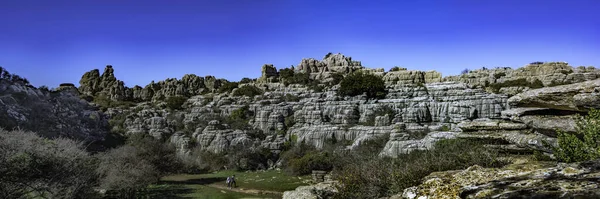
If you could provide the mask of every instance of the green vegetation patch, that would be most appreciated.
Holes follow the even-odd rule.
[[[206,174],[202,174],[192,175],[186,174],[166,176],[160,180],[164,182],[205,182],[205,184],[212,184],[225,185],[225,181],[228,175],[229,176],[235,175],[237,185],[239,188],[271,191],[282,192],[290,190],[293,190],[299,186],[307,185],[307,181],[310,180],[310,176],[294,176],[286,174],[285,172],[273,170],[248,172],[244,172],[227,170]]]
[[[263,94],[263,91],[257,87],[255,86],[249,85],[245,85],[237,89],[233,92],[233,96],[243,96],[254,97],[254,96]]]
[[[600,157],[600,110],[590,109],[587,116],[578,118],[576,122],[578,128],[578,132],[574,134],[558,131],[558,147],[554,148],[554,153],[559,161],[564,162],[576,162],[596,159]]]
[[[381,77],[371,74],[364,73],[360,71],[351,74],[345,77],[340,83],[340,87],[338,91],[338,95],[343,96],[354,96],[361,95],[365,92],[369,99],[381,99],[385,97],[387,93],[384,82]]]

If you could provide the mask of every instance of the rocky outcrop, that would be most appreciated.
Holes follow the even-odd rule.
[[[442,74],[436,71],[424,71],[408,70],[405,68],[399,68],[398,70],[387,72],[383,77],[384,82],[385,80],[386,85],[405,84],[420,84],[431,83],[442,82]]]
[[[95,143],[102,142],[109,130],[108,126],[107,117],[101,112],[84,100],[80,99],[77,90],[73,88],[72,84],[64,84],[55,91],[42,90],[20,83],[11,82],[0,78],[0,127],[7,129],[19,128],[25,130],[33,131],[42,136],[51,138],[60,137],[64,137],[84,141],[90,143]]]
[[[514,96],[509,99],[510,106],[523,107],[541,107],[561,110],[574,111],[586,111],[592,108],[600,108],[600,79],[573,84],[544,88],[527,91]]]
[[[186,74],[180,79],[170,78],[163,81],[155,82],[153,81],[144,87],[138,86],[137,85],[132,88],[125,86],[124,82],[117,79],[114,75],[114,70],[112,66],[108,64],[101,75],[98,69],[91,70],[83,75],[80,82],[79,92],[83,95],[96,97],[103,96],[114,101],[155,101],[165,99],[174,96],[191,96],[198,95],[207,91],[212,92],[216,91],[226,80],[222,79],[218,79],[212,76],[200,77],[193,74]]]
[[[599,162],[589,162],[569,164],[557,164],[546,162],[522,161],[500,168],[485,168],[475,165],[464,170],[439,172],[433,173],[426,177],[421,185],[405,189],[403,193],[390,198],[405,198],[409,199],[422,198],[595,198],[600,197],[599,184],[597,177],[600,173]]]
[[[200,146],[214,152],[221,152],[231,147],[232,143],[250,143],[254,146],[267,148],[276,153],[282,149],[285,142],[293,141],[309,143],[321,148],[327,140],[342,141],[352,143],[350,148],[354,148],[364,141],[384,136],[391,137],[381,155],[393,157],[401,153],[431,148],[437,140],[451,138],[482,139],[492,141],[499,146],[527,150],[549,150],[545,143],[555,144],[556,130],[575,132],[575,115],[590,108],[585,104],[595,104],[595,81],[563,86],[554,86],[597,78],[600,73],[593,67],[574,68],[563,62],[533,63],[520,69],[502,68],[476,70],[462,75],[443,78],[440,73],[433,71],[419,71],[396,68],[387,72],[382,69],[367,69],[359,62],[340,54],[328,54],[322,60],[304,59],[292,70],[309,74],[312,79],[324,80],[331,79],[333,73],[346,74],[357,70],[381,76],[389,92],[384,99],[369,100],[364,96],[342,97],[335,94],[340,85],[326,86],[321,93],[310,89],[306,85],[278,83],[278,70],[271,64],[263,65],[261,77],[250,84],[266,91],[261,95],[252,97],[231,95],[231,93],[214,93],[224,81],[211,76],[201,77],[186,74],[181,80],[169,79],[143,87],[135,87],[125,94],[144,101],[157,101],[173,96],[189,96],[185,109],[175,115],[160,109],[141,111],[127,118],[125,124],[129,133],[147,133],[163,139],[173,136],[170,140],[180,140],[180,135],[172,135],[176,131],[185,131]],[[246,131],[228,127],[226,118],[236,110],[247,105],[251,114],[247,124],[265,134],[260,141],[250,137]],[[106,69],[103,75],[96,71],[87,72],[83,79],[91,79],[81,87],[85,92],[104,90],[105,82],[116,82],[112,69]],[[220,125],[211,125],[206,122],[217,119]]]
[[[211,152],[216,153],[227,152],[227,150],[232,149],[238,147],[245,148],[249,148],[253,146],[258,143],[258,140],[251,139],[244,131],[240,130],[235,130],[231,129],[226,125],[221,125],[219,121],[215,120],[210,121],[208,126],[202,130],[198,129],[196,131],[192,136],[196,141],[201,148]]]
[[[278,73],[276,68],[271,64],[266,64],[262,66],[261,75],[262,76],[258,79],[258,83],[269,83],[276,82],[278,79],[279,74]]]
[[[445,77],[443,81],[455,81],[467,83],[471,87],[484,88],[491,92],[496,92],[506,94],[510,96],[532,89],[544,87],[548,87],[582,82],[596,79],[600,77],[600,71],[593,67],[574,67],[570,66],[565,62],[535,62],[520,68],[514,69],[506,67],[502,68],[486,69],[486,68],[470,71],[462,75]]]
[[[406,154],[412,151],[417,150],[424,150],[431,149],[437,141],[445,139],[450,139],[455,138],[458,133],[454,132],[436,132],[428,134],[423,138],[421,139],[411,139],[409,135],[405,133],[394,133],[390,135],[390,140],[386,144],[380,155],[388,157],[396,157],[400,154]]]
[[[551,151],[550,147],[556,145],[556,138],[545,135],[532,129],[525,124],[521,123],[503,120],[480,119],[472,121],[464,121],[457,126],[461,129],[462,133],[457,135],[457,137],[462,138],[481,140],[486,140],[492,143],[496,143],[494,147],[501,148],[508,148],[512,149],[516,147],[524,149],[544,151],[549,152]]]
[[[353,61],[351,57],[347,57],[339,53],[335,54],[329,53],[320,61],[312,58],[306,59],[302,59],[301,63],[295,68],[296,71],[306,73],[315,73],[334,72],[349,73],[363,68],[360,61]]]

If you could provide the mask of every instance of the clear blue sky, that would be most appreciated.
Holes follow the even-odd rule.
[[[262,64],[271,63],[280,68],[298,64],[302,58],[321,58],[328,52],[339,52],[361,61],[368,67],[388,69],[396,65],[411,69],[430,70],[435,69],[446,75],[457,74],[464,68],[504,66],[518,67],[534,61],[566,61],[573,65],[600,66],[600,0],[354,0],[161,0],[130,1],[126,0],[1,0],[0,5],[0,66],[29,79],[35,86],[46,85],[54,87],[63,82],[77,83],[84,72],[110,64],[114,66],[117,78],[124,80],[127,86],[141,85],[171,77],[181,78],[184,74],[211,75],[236,81],[244,77],[259,77]]]

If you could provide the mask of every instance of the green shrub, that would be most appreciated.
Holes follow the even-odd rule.
[[[249,109],[249,105],[248,107],[247,105],[242,107],[231,112],[230,116],[226,118],[222,119],[221,119],[223,123],[229,124],[232,129],[233,129],[249,130],[253,128],[248,124],[249,120],[253,117],[255,113]]]
[[[158,181],[160,175],[156,168],[149,162],[138,155],[139,149],[128,145],[119,147],[98,155],[100,162],[96,173],[100,176],[99,187],[107,190],[107,195],[111,198],[135,198],[135,196],[147,186]]]
[[[302,142],[297,144],[296,144],[289,150],[284,152],[281,157],[284,161],[285,171],[294,175],[306,175],[312,173],[312,170],[331,170],[333,166],[332,158],[330,152],[317,150],[314,146]]]
[[[176,149],[172,144],[168,143],[164,143],[147,134],[138,133],[130,136],[127,140],[127,145],[137,148],[136,154],[139,158],[149,163],[158,171],[160,175],[175,172],[177,171],[180,165],[176,157]]]
[[[249,85],[245,85],[237,89],[233,92],[233,96],[244,96],[253,97],[257,95],[261,95],[263,92],[263,91],[255,86]]]
[[[446,126],[448,125],[443,125],[440,130],[443,131],[450,131],[450,127]]]
[[[392,72],[396,71],[400,71],[400,67],[396,66],[393,67],[388,71]]]
[[[381,158],[377,156],[367,156],[347,151],[341,153],[336,156],[333,174],[333,178],[339,181],[342,185],[338,187],[339,193],[334,197],[339,198],[375,198],[388,197],[395,194],[400,193],[406,188],[420,184],[423,178],[433,172],[440,171],[463,169],[473,165],[477,165],[485,167],[496,167],[505,165],[507,163],[499,160],[497,151],[483,147],[483,143],[475,142],[471,140],[453,139],[439,141],[432,150],[414,151],[408,154],[401,155],[395,159],[385,158]]]
[[[360,72],[355,72],[345,77],[340,83],[340,87],[338,91],[338,95],[343,96],[356,96],[361,94],[366,93],[369,99],[380,99],[384,98],[387,93],[384,82],[380,77],[372,74],[368,74],[358,71]]]
[[[218,90],[219,93],[228,93],[232,91],[236,88],[238,88],[239,84],[240,83],[234,82],[226,82],[220,86]]]
[[[336,85],[340,83],[344,78],[344,77],[343,73],[337,72],[333,73],[332,72],[331,76],[333,80],[330,82],[330,86]]]
[[[248,78],[242,78],[240,81],[240,83],[247,84],[247,83],[251,83],[254,81],[252,79]]]
[[[300,98],[298,96],[294,95],[288,93],[288,95],[287,93],[284,97],[284,101],[289,102],[299,102],[300,100]]]
[[[558,147],[554,148],[554,153],[559,161],[566,162],[576,162],[600,158],[600,110],[590,109],[587,116],[577,119],[578,132],[574,134],[558,131]]]
[[[495,79],[498,79],[507,75],[506,74],[505,72],[498,72],[500,73],[495,73],[494,76]]]
[[[187,101],[187,98],[182,96],[171,96],[166,99],[166,103],[167,107],[173,110],[180,110],[184,107],[181,106]]]

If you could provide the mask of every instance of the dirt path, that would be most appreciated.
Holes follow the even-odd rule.
[[[269,195],[276,195],[280,196],[284,194],[281,192],[265,190],[250,189],[240,188],[241,187],[233,188],[229,189],[229,188],[223,185],[215,184],[207,184],[206,186],[223,190],[231,191],[241,193],[251,194],[260,195],[266,194]]]

